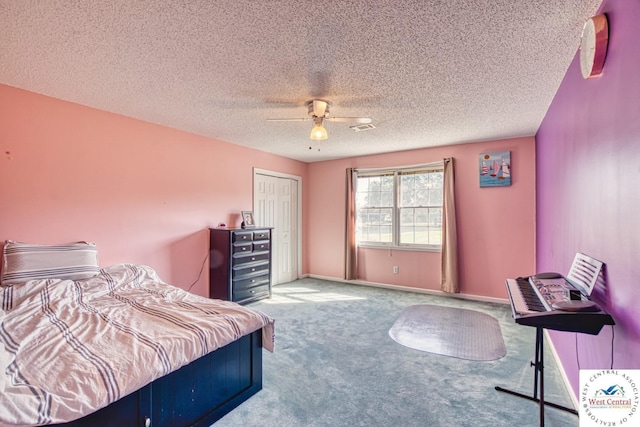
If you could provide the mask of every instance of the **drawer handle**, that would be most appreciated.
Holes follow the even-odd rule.
[[[246,247],[242,247],[241,249],[242,251],[246,251],[248,249]]]
[[[253,262],[256,258],[257,257],[252,257],[251,259]]]
[[[256,268],[252,268],[251,271],[256,271]]]

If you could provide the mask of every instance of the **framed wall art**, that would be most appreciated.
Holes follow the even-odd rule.
[[[511,166],[510,151],[501,151],[503,152],[483,153],[479,154],[479,177],[480,187],[490,187],[511,186]]]

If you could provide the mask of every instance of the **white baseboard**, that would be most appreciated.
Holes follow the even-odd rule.
[[[356,280],[347,280],[340,278],[310,274],[305,274],[300,278],[306,278],[306,277],[337,282],[359,285],[406,291],[418,293],[442,296],[477,301],[504,304],[510,304],[507,298],[506,299],[459,293],[449,293],[437,290],[425,289],[403,286],[381,283]]]
[[[546,344],[548,345],[553,356],[556,364],[557,365],[563,380],[566,389],[571,399],[573,404],[573,408],[577,410],[579,406],[579,402],[578,398],[574,393],[573,389],[566,374],[566,372],[557,353],[554,345],[549,335],[549,331],[545,329],[544,332],[546,340]]]

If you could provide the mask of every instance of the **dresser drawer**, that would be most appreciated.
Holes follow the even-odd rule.
[[[237,231],[232,233],[231,239],[234,243],[238,242],[251,241],[253,240],[253,235],[254,233],[250,231]]]
[[[255,262],[264,261],[268,262],[270,255],[268,252],[258,253],[243,253],[237,252],[239,253],[234,254],[232,262],[234,266],[247,263],[251,263]]]
[[[270,236],[270,231],[268,230],[259,230],[261,231],[257,231],[253,232],[253,240],[269,240]]]
[[[266,240],[267,241],[262,241],[254,242],[253,245],[253,250],[257,252],[264,251],[268,251],[270,248],[270,241]]]
[[[264,284],[269,284],[270,276],[270,271],[265,271],[263,275],[254,276],[238,279],[232,279],[232,288],[234,293],[253,287]]]
[[[266,271],[269,271],[270,267],[268,260],[266,261],[261,261],[249,263],[245,263],[234,265],[232,268],[233,279],[239,279],[245,277],[255,276],[260,274]]]
[[[241,301],[251,299],[255,299],[263,297],[268,297],[270,292],[269,283],[265,283],[257,286],[237,291],[235,289],[233,292],[233,301]]]
[[[234,243],[232,246],[232,251],[234,254],[239,253],[249,253],[253,251],[253,244],[249,241],[250,242],[242,243]]]

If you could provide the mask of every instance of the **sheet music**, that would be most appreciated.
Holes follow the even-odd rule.
[[[593,291],[602,270],[603,263],[593,258],[581,253],[576,253],[575,257],[569,272],[567,279],[575,288],[579,289],[584,296],[589,297]]]

